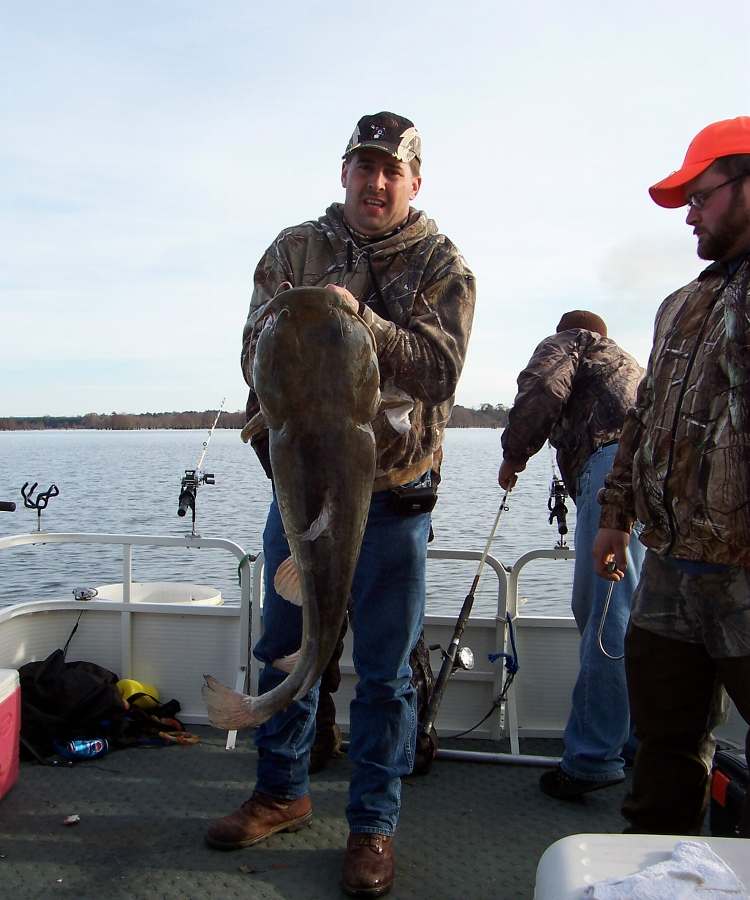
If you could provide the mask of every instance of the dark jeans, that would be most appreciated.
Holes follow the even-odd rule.
[[[709,799],[711,765],[715,746],[712,730],[722,719],[722,684],[746,722],[750,725],[750,657],[712,658],[702,644],[673,640],[635,626],[631,622],[626,637],[626,666],[631,715],[639,743],[635,761],[632,789],[624,801],[622,812],[631,825],[626,832],[686,835],[700,835]],[[750,792],[746,797],[740,836],[750,837]],[[748,730],[747,751],[750,756],[750,734]]]
[[[351,620],[353,635],[353,661],[359,680],[350,708],[350,755],[352,770],[347,815],[351,832],[393,835],[400,811],[401,777],[411,772],[414,762],[417,729],[415,692],[411,682],[409,656],[419,637],[424,616],[427,542],[430,525],[430,513],[406,517],[394,512],[388,491],[373,494],[351,594]],[[258,756],[256,790],[279,798],[296,799],[309,793],[309,756],[315,733],[315,717],[319,691],[317,686],[257,728],[254,735]],[[273,586],[274,573],[289,553],[278,505],[274,497],[264,531],[265,585],[262,635],[253,652],[265,664],[259,675],[259,691],[263,693],[282,681],[287,675],[271,663],[301,646],[302,611],[278,595]]]

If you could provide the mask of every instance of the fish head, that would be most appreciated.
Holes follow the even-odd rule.
[[[256,347],[253,371],[254,386],[264,417],[270,428],[280,428],[290,416],[297,421],[306,415],[321,417],[342,415],[359,424],[368,424],[376,415],[379,402],[379,372],[374,338],[368,326],[335,292],[320,288],[293,288],[276,295],[266,306],[264,322]]]

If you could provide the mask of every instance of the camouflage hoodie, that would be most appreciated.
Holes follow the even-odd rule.
[[[584,329],[569,329],[550,336],[539,344],[526,367],[518,377],[519,390],[509,414],[509,423],[501,437],[505,458],[514,463],[524,463],[541,448],[547,438],[555,448],[561,475],[571,496],[575,499],[577,478],[592,453],[601,445],[618,438],[628,409],[635,401],[637,386],[644,372],[636,360],[608,338]]]
[[[411,210],[406,224],[394,234],[373,242],[354,236],[344,224],[342,204],[334,203],[320,219],[283,230],[263,256],[255,272],[253,297],[243,335],[241,366],[250,389],[246,411],[249,419],[260,409],[253,388],[252,367],[260,323],[259,310],[285,280],[298,286],[324,286],[332,282],[347,288],[359,300],[362,317],[372,330],[377,347],[383,402],[374,423],[378,454],[375,490],[410,482],[435,464],[454,401],[454,394],[464,361],[472,323],[476,281],[455,246],[422,211]],[[253,446],[269,475],[266,432],[253,439]]]
[[[750,280],[750,259],[745,258],[731,276],[716,262],[664,301],[656,316],[653,347],[646,374],[638,393],[637,405],[628,415],[613,468],[602,492],[601,526],[628,530],[636,517],[645,525],[641,540],[659,554],[712,563],[750,566],[750,330],[747,305]]]

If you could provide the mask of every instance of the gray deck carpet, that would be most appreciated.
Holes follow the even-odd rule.
[[[261,898],[269,900],[312,900],[344,897],[338,885],[347,827],[344,815],[350,766],[348,759],[337,760],[312,779],[314,817],[310,826],[293,834],[277,834],[259,846],[225,853],[205,846],[203,835],[208,822],[235,809],[252,791],[256,755],[246,735],[233,753],[223,750],[224,734],[209,728],[192,728],[201,738],[199,745],[121,750],[71,768],[51,768],[23,762],[18,782],[0,803],[0,896],[14,900],[133,898]],[[618,813],[625,785],[598,791],[577,804],[558,802],[542,795],[537,784],[541,769],[535,767],[437,760],[430,775],[404,779],[401,821],[396,840],[397,877],[390,897],[435,900],[532,900],[536,866],[544,849],[562,836],[582,832],[619,832],[624,824]],[[559,755],[560,742],[523,740],[522,753]],[[496,751],[508,746],[463,740],[460,748]],[[71,814],[80,815],[80,823],[67,827],[62,821]]]

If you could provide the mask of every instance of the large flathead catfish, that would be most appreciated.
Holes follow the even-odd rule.
[[[301,648],[291,673],[276,688],[258,697],[239,694],[206,675],[203,693],[213,725],[230,730],[259,724],[309,691],[329,662],[341,630],[368,512],[375,472],[376,448],[371,422],[380,404],[379,373],[373,335],[365,323],[332,291],[321,288],[293,288],[277,295],[267,304],[265,322],[257,343],[253,369],[254,387],[269,434],[271,463],[277,500],[298,578],[304,615]]]

